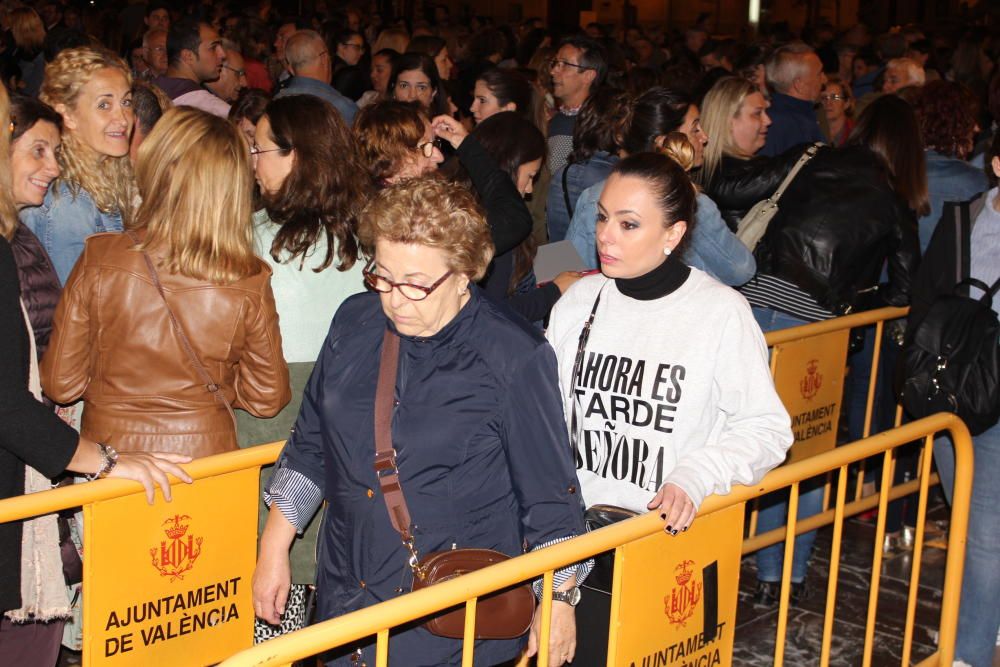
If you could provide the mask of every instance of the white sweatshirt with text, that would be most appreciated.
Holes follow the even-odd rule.
[[[677,484],[698,507],[707,495],[728,493],[734,483],[749,485],[757,482],[770,470],[781,463],[793,441],[789,417],[779,398],[770,377],[766,344],[747,301],[739,293],[695,269],[676,291],[658,299],[643,302],[621,294],[614,281],[598,274],[578,281],[555,305],[546,336],[556,350],[566,418],[569,425],[575,399],[577,415],[576,465],[586,505],[611,504],[642,512],[663,483]],[[572,374],[581,331],[600,291],[601,297],[577,381],[574,397],[570,397]]]

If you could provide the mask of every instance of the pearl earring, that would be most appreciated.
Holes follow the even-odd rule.
[[[663,252],[665,256],[669,257],[672,251],[673,250],[669,247],[665,247],[663,251]]]

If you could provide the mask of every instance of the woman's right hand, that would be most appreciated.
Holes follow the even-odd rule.
[[[252,595],[255,615],[271,625],[279,625],[286,606],[291,584],[291,576],[288,552],[268,554],[262,550],[252,580]]]
[[[463,125],[452,117],[447,115],[439,115],[431,121],[432,128],[436,136],[449,142],[449,143],[456,151],[469,133]]]
[[[192,457],[175,453],[159,452],[125,452],[119,454],[118,462],[107,476],[111,478],[128,479],[141,483],[145,489],[147,501],[151,506],[154,502],[156,485],[161,488],[165,500],[169,502],[172,498],[170,481],[167,475],[171,474],[189,484],[193,482],[192,478],[177,464],[190,462]]]

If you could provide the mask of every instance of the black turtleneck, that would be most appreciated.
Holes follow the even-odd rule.
[[[626,296],[643,301],[653,300],[668,295],[680,287],[686,280],[690,274],[690,268],[677,257],[668,257],[665,261],[651,271],[641,276],[628,279],[616,278],[615,282],[620,292]]]

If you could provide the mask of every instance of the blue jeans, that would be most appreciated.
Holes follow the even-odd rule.
[[[955,653],[955,658],[976,667],[991,667],[1000,623],[1000,521],[997,517],[997,509],[1000,505],[1000,425],[996,425],[974,438],[975,462],[959,620]],[[954,451],[949,437],[941,436],[934,440],[934,457],[946,498],[951,501],[954,482]]]
[[[757,532],[762,533],[785,525],[788,509],[787,492],[781,491],[760,498]],[[784,553],[784,542],[764,548],[757,552],[758,580],[768,582],[781,581]],[[799,504],[797,515],[800,520],[819,513],[822,509],[824,486],[820,478],[803,482],[800,486]],[[795,537],[791,579],[793,583],[801,583],[805,578],[812,548],[816,538],[816,531],[811,531]],[[764,332],[799,326],[809,322],[769,308],[753,306],[752,310],[756,321]]]

